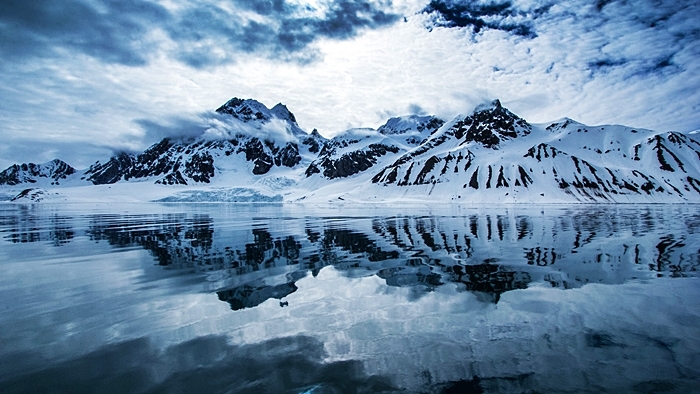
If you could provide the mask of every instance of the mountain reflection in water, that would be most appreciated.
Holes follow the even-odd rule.
[[[219,226],[209,214],[123,215],[90,215],[85,235],[95,241],[105,241],[116,247],[141,247],[149,251],[160,265],[168,269],[214,272],[225,279],[226,286],[217,290],[219,299],[228,302],[233,310],[254,307],[271,298],[281,299],[296,291],[295,281],[330,265],[353,276],[377,275],[390,286],[420,286],[425,292],[451,282],[466,291],[482,293],[482,298],[496,303],[504,292],[526,288],[531,281],[544,281],[558,288],[575,288],[587,283],[622,283],[628,280],[653,276],[695,276],[700,266],[699,246],[685,241],[700,229],[700,219],[696,216],[685,217],[687,234],[672,234],[650,207],[611,213],[609,208],[573,209],[556,216],[482,213],[472,213],[461,217],[405,216],[383,217],[346,217],[285,219],[296,223],[296,228],[276,228],[277,218],[254,218],[249,228],[229,228],[225,222]],[[78,231],[71,228],[70,217],[55,215],[41,220],[29,215],[2,217],[4,239],[15,243],[46,242],[59,246],[71,241]],[[281,273],[285,283],[268,284],[265,276],[274,276],[278,282]],[[302,225],[304,232],[294,232]]]
[[[517,392],[580,391],[691,392],[700,378],[697,362],[700,351],[700,277],[700,210],[691,206],[566,206],[462,209],[442,211],[373,208],[309,210],[294,207],[250,206],[153,206],[117,213],[10,204],[0,207],[0,309],[7,311],[0,319],[0,392],[286,392],[290,393],[381,392]]]

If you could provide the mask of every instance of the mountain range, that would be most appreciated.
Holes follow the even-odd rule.
[[[200,136],[165,138],[139,154],[122,152],[80,171],[58,159],[42,164],[27,163],[14,165],[0,172],[0,192],[16,201],[163,201],[167,202],[212,201],[254,202],[258,201],[311,202],[346,201],[378,202],[409,201],[413,202],[540,203],[558,202],[593,203],[700,202],[700,144],[693,135],[674,132],[659,132],[616,125],[588,126],[567,118],[544,124],[532,124],[508,110],[497,100],[447,121],[431,116],[409,115],[390,119],[378,129],[364,128],[347,130],[329,139],[314,131],[308,133],[300,128],[294,115],[282,103],[269,108],[256,100],[233,98],[216,110],[213,124],[202,128]]]

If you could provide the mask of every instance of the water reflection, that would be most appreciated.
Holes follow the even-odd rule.
[[[150,252],[159,265],[169,270],[191,270],[202,273],[215,273],[219,287],[214,289],[220,300],[228,302],[233,310],[255,307],[268,299],[282,299],[297,290],[296,282],[310,272],[314,275],[323,267],[331,265],[352,277],[377,275],[390,286],[417,286],[425,292],[449,283],[465,291],[483,293],[482,299],[497,302],[505,291],[527,288],[533,280],[564,289],[576,288],[587,283],[623,283],[631,279],[659,276],[683,277],[696,275],[700,266],[699,242],[688,242],[700,229],[700,216],[695,213],[670,220],[652,210],[659,208],[612,209],[604,208],[556,210],[552,213],[541,211],[533,214],[474,212],[461,216],[432,216],[255,218],[232,225],[224,220],[220,222],[208,214],[91,215],[84,229],[80,229],[80,218],[57,215],[32,215],[23,208],[18,212],[4,213],[0,221],[5,240],[12,242],[45,242],[58,246],[68,243],[79,233],[96,242],[105,241],[115,247],[140,247]],[[277,226],[282,220],[295,225]]]
[[[26,373],[18,378],[0,383],[0,392],[7,394],[28,392],[45,393],[220,393],[228,392],[243,393],[300,393],[307,392],[342,393],[358,393],[395,392],[399,390],[385,377],[367,375],[361,363],[357,361],[324,362],[326,354],[322,343],[311,337],[297,336],[274,339],[251,345],[239,346],[229,344],[224,336],[205,336],[180,343],[161,350],[145,338],[128,341],[106,346],[83,356],[52,365],[48,368]],[[20,358],[24,355],[13,355]]]
[[[279,209],[171,207],[116,214],[8,205],[0,207],[0,352],[0,392],[384,392],[692,392],[700,378],[697,356],[700,345],[697,268],[700,263],[700,216],[696,207],[546,207],[539,209],[468,209],[448,213],[355,211],[329,214]]]
[[[30,212],[26,206],[20,206],[19,211],[14,214],[9,214],[0,215],[0,233],[10,233],[3,238],[9,241],[15,243],[47,242],[56,246],[60,246],[69,242],[74,238],[75,234],[71,222],[74,219],[66,215],[54,214],[46,216],[42,215],[36,215]]]

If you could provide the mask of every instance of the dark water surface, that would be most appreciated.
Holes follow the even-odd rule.
[[[700,206],[590,206],[401,208],[349,206],[315,208],[290,205],[22,205],[0,204],[0,392],[131,393],[313,393],[402,392],[407,393],[700,392]]]

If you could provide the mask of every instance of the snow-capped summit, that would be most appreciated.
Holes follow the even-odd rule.
[[[406,115],[408,116],[392,117],[386,123],[377,129],[380,133],[387,135],[399,135],[414,132],[422,132],[427,129],[433,131],[438,129],[444,122],[444,121],[434,116]]]
[[[293,136],[297,138],[304,138],[309,134],[300,128],[293,113],[283,104],[279,103],[270,109],[258,101],[253,99],[242,99],[234,97],[216,110],[216,113],[230,115],[234,118],[248,124],[254,124],[258,128],[264,128],[264,125],[276,120],[286,123],[286,129]]]
[[[286,105],[282,104],[283,103],[278,103],[270,110],[271,114],[281,119],[286,120],[290,122],[297,123],[295,116],[289,110]]]
[[[217,113],[228,114],[243,121],[266,121],[272,118],[271,110],[261,103],[256,100],[250,99],[242,99],[234,97],[221,106],[216,111]]]
[[[395,117],[391,118],[383,125],[376,130],[382,134],[398,138],[402,138],[405,143],[413,146],[418,145],[426,139],[443,125],[445,121],[434,116],[406,115],[408,116]]]
[[[460,144],[464,144],[474,141],[488,148],[492,148],[496,149],[502,141],[528,135],[531,131],[531,126],[523,119],[514,114],[502,106],[499,100],[495,100],[487,105],[481,105],[477,107],[472,114],[463,117],[459,117],[445,133],[453,135],[456,139],[461,140]]]
[[[473,112],[479,112],[497,109],[503,108],[501,103],[499,99],[494,99],[492,101],[478,105],[474,108]]]

